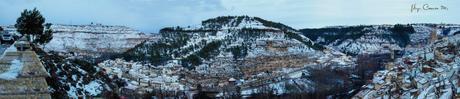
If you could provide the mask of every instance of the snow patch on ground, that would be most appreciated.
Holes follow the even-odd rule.
[[[15,59],[16,60],[11,61],[11,64],[9,69],[8,70],[8,71],[1,73],[0,74],[0,79],[9,80],[16,79],[16,78],[19,74],[21,71],[23,66],[21,62],[19,60]]]
[[[67,91],[67,95],[71,98],[78,98],[77,93],[77,89],[74,87],[69,87],[71,88]]]
[[[90,95],[94,96],[99,94],[101,93],[103,89],[101,84],[100,83],[96,81],[93,81],[88,84],[84,86],[84,90],[90,94],[88,95]]]

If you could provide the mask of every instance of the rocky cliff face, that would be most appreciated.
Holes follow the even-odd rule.
[[[67,53],[73,53],[79,56],[90,56],[96,58],[106,54],[122,53],[126,51],[147,40],[152,38],[151,35],[147,35],[139,32],[128,27],[122,26],[95,25],[61,25],[52,25],[53,32],[53,39],[47,44],[43,46],[46,51],[62,52]]]

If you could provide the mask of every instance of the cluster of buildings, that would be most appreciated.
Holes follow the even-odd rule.
[[[432,33],[430,40],[430,44],[422,48],[406,49],[406,55],[401,58],[397,58],[392,61],[386,61],[385,70],[381,70],[373,74],[373,78],[367,84],[362,87],[360,92],[353,97],[357,99],[390,98],[406,98],[429,99],[446,99],[459,98],[460,94],[459,88],[460,84],[459,80],[460,60],[458,52],[459,45],[455,45],[454,43],[458,43],[458,36],[448,37],[440,39],[434,34]]]

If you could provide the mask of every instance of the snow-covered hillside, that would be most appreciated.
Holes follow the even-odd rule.
[[[146,40],[151,38],[151,35],[147,35],[139,32],[128,27],[122,26],[95,25],[62,25],[58,24],[56,25],[52,25],[53,33],[53,39],[43,47],[46,51],[65,52],[72,52],[78,55],[89,55],[97,57],[101,54],[106,53],[121,53],[126,51],[145,41]]]
[[[379,25],[357,26],[348,26],[332,27],[313,29],[304,29],[300,30],[303,34],[313,40],[317,43],[325,45],[351,55],[355,55],[360,54],[366,52],[375,52],[384,48],[382,47],[388,46],[394,49],[399,49],[403,48],[407,46],[422,46],[426,45],[430,37],[430,33],[435,32],[439,34],[439,36],[446,36],[455,34],[460,32],[460,25],[446,24],[411,24],[407,25]]]
[[[128,52],[127,55],[143,55],[148,57],[135,57],[132,59],[144,61],[148,58],[165,57],[162,59],[183,60],[199,57],[198,59],[205,61],[213,60],[211,58],[222,57],[228,57],[238,59],[249,57],[266,56],[274,55],[279,56],[283,56],[301,54],[321,54],[324,48],[320,45],[314,43],[309,39],[299,34],[293,29],[279,23],[269,22],[260,18],[243,16],[234,17],[230,16],[231,17],[219,17],[203,21],[202,26],[194,28],[187,28],[177,27],[165,28],[160,31],[162,38],[157,42],[147,43],[137,48],[131,52]],[[167,60],[161,61],[152,61],[155,63],[165,63]],[[156,48],[158,50],[151,52],[152,48]],[[188,63],[183,61],[182,63]],[[129,59],[130,57],[125,57]]]
[[[48,73],[51,75],[47,78],[47,82],[50,88],[51,95],[55,98],[70,98],[95,97],[99,96],[100,97],[104,95],[112,94],[119,89],[114,89],[125,85],[125,81],[121,79],[109,77],[103,70],[102,68],[98,67],[94,64],[90,63],[86,61],[74,58],[64,57],[55,53],[47,53],[42,50],[35,49]]]
[[[256,90],[266,85],[271,86],[273,79],[282,79],[287,80],[284,75],[297,75],[293,78],[299,78],[302,73],[307,68],[315,68],[331,66],[343,67],[354,66],[351,58],[341,52],[326,48],[313,42],[290,27],[282,24],[261,19],[257,17],[239,16],[225,16],[206,20],[202,22],[202,26],[194,27],[171,27],[165,28],[160,31],[161,39],[154,42],[147,42],[134,49],[129,51],[122,56],[123,60],[109,60],[98,65],[108,69],[113,74],[120,75],[124,78],[130,79],[131,84],[137,88],[146,89],[152,88],[145,85],[156,84],[154,82],[168,88],[189,89],[194,88],[199,85],[206,89],[221,88],[228,85],[227,80],[232,79],[237,80],[239,85],[245,90]],[[179,81],[168,82],[158,81],[157,77],[165,77],[174,79],[177,75]],[[159,75],[152,75],[147,69],[154,71],[167,71]],[[109,64],[118,64],[112,61],[120,61],[117,63],[129,64],[133,65],[107,65]],[[299,83],[309,83],[308,79],[299,79]],[[283,93],[284,88],[279,87],[276,91]],[[153,66],[163,67],[161,68],[150,68]],[[287,81],[288,85],[294,82]],[[124,60],[133,61],[135,62],[127,62]],[[253,85],[260,87],[249,87]],[[132,71],[141,71],[139,72],[130,72]]]

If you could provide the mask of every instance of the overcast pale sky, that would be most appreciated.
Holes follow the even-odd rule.
[[[456,6],[460,4],[460,0],[0,0],[0,25],[13,25],[23,9],[31,9],[35,7],[40,10],[45,17],[47,22],[62,24],[89,24],[92,22],[113,25],[123,25],[131,27],[144,32],[155,33],[161,28],[169,26],[178,26],[199,25],[202,20],[218,16],[233,15],[242,15],[257,16],[271,21],[280,22],[298,29],[305,28],[312,28],[328,26],[345,25],[376,24],[417,23],[452,23],[456,24],[460,23],[460,7]],[[432,7],[445,6],[449,10],[423,11],[414,14],[410,9],[412,4],[416,4],[417,7],[421,7],[425,4],[429,4]]]

